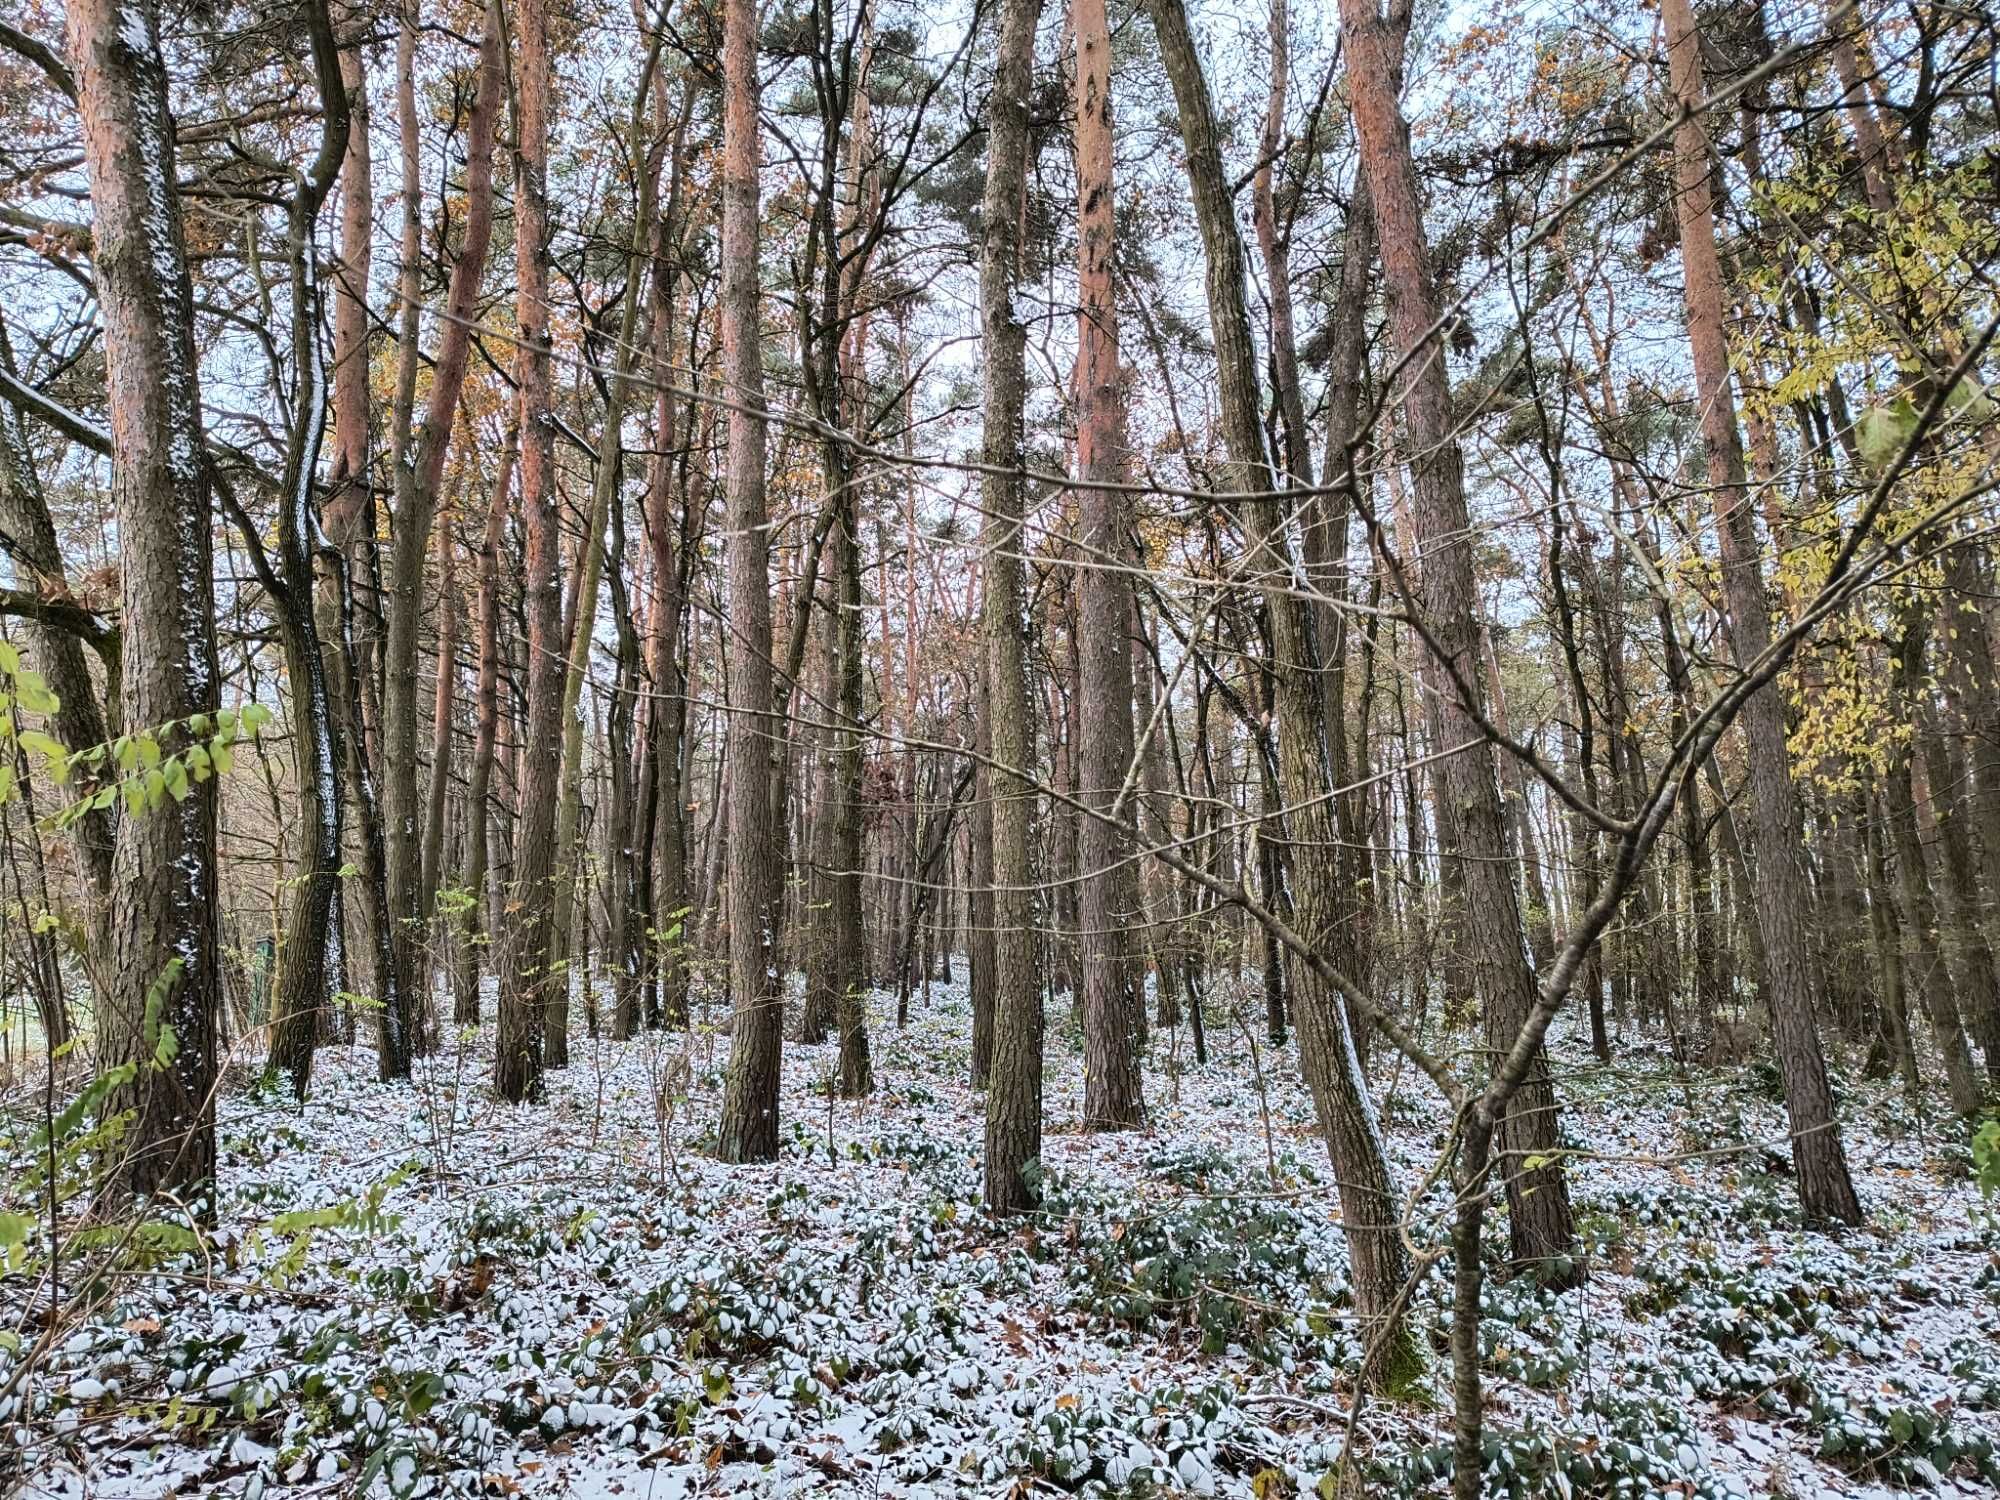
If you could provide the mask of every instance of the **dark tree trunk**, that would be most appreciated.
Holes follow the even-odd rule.
[[[494,1086],[502,1098],[515,1104],[541,1096],[549,990],[568,976],[551,972],[555,922],[565,917],[554,910],[556,782],[566,639],[562,629],[559,579],[560,526],[554,489],[548,246],[547,158],[549,137],[550,64],[545,0],[523,0],[515,9],[515,203],[521,504],[526,534],[524,600],[527,617],[527,710],[523,758],[517,769],[515,850],[509,904],[514,909],[501,972]]]
[[[728,832],[730,851],[728,903],[730,973],[733,998],[732,1045],[717,1151],[722,1161],[736,1163],[775,1160],[779,1147],[779,1097],[784,991],[779,966],[782,834],[773,795],[783,748],[783,723],[775,711],[765,479],[766,435],[759,287],[757,14],[754,0],[725,0],[723,26],[722,290],[720,307],[726,380],[737,404],[729,410],[727,483],[731,717],[726,738],[732,785]]]
[[[1020,206],[1026,187],[1029,150],[1028,98],[1041,0],[1002,0],[996,79],[988,105],[988,152],[980,259],[981,305],[984,323],[982,513],[984,667],[991,743],[994,988],[993,1050],[985,1121],[984,1202],[996,1215],[1028,1210],[1039,1196],[1034,1172],[1041,1151],[1044,1030],[1042,993],[1037,979],[1030,848],[1034,810],[1034,754],[1025,657],[1023,576],[1025,328],[1016,310],[1021,255]]]

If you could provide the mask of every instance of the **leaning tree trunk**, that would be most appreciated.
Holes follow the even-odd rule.
[[[1752,834],[1757,870],[1754,892],[1768,987],[1766,996],[1791,1125],[1793,1155],[1802,1207],[1809,1219],[1858,1224],[1863,1214],[1848,1171],[1813,1009],[1816,984],[1808,927],[1813,903],[1803,863],[1797,790],[1791,778],[1781,694],[1768,685],[1745,702],[1741,714],[1749,765]],[[1663,0],[1673,83],[1684,116],[1675,133],[1676,195],[1690,340],[1718,535],[1728,640],[1740,671],[1760,662],[1771,644],[1770,624],[1730,381],[1721,266],[1716,244],[1710,145],[1699,115],[1706,101],[1698,35],[1690,0]]]
[[[1435,340],[1438,312],[1413,158],[1398,96],[1399,48],[1371,0],[1340,0],[1357,134],[1376,220],[1396,346],[1407,365],[1402,396],[1412,455],[1414,531],[1423,557],[1421,591],[1440,691],[1433,704],[1439,749],[1481,740],[1479,637],[1470,520],[1441,342]],[[1489,1047],[1504,1053],[1525,1023],[1537,997],[1505,835],[1493,753],[1483,747],[1448,757],[1441,779],[1454,848],[1439,850],[1461,872],[1462,904],[1453,927],[1459,963],[1471,976],[1482,1005]],[[1537,1055],[1497,1132],[1508,1197],[1511,1259],[1562,1285],[1573,1284],[1581,1274],[1565,1177],[1554,1092],[1544,1057]]]
[[[1311,618],[1271,485],[1277,469],[1265,451],[1240,239],[1234,218],[1211,98],[1179,0],[1149,0],[1176,99],[1206,260],[1206,287],[1218,363],[1219,401],[1230,460],[1225,483],[1237,492],[1271,631],[1280,782],[1286,801],[1286,836],[1295,848],[1313,852],[1335,842],[1329,771],[1322,755],[1324,698],[1311,643]],[[1292,1011],[1299,1038],[1301,1062],[1337,1179],[1352,1261],[1356,1306],[1369,1340],[1363,1380],[1386,1384],[1410,1378],[1422,1357],[1402,1322],[1399,1294],[1409,1268],[1398,1225],[1400,1210],[1377,1119],[1354,1049],[1345,1006],[1314,965],[1296,964]],[[1340,954],[1352,896],[1341,888],[1329,861],[1303,856],[1293,862],[1294,926],[1319,951]]]

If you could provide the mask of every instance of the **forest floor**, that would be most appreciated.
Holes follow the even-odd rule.
[[[496,1107],[485,1084],[492,1033],[450,1040],[415,1088],[379,1086],[368,1049],[324,1051],[306,1107],[240,1086],[223,1101],[224,1238],[179,1271],[125,1284],[0,1410],[28,1495],[39,1496],[540,1494],[544,1496],[1150,1494],[1333,1495],[1349,1429],[1349,1377],[1357,1353],[1324,1154],[1292,1056],[1215,1017],[1209,1064],[1193,1066],[1185,1037],[1154,1037],[1150,1130],[1116,1136],[1080,1132],[1081,1064],[1073,1028],[1051,1016],[1044,1215],[998,1226],[978,1209],[982,1099],[966,1086],[970,1015],[962,987],[940,986],[902,1032],[874,996],[875,1095],[859,1104],[825,1098],[833,1046],[786,1048],[783,1159],[769,1166],[725,1167],[709,1157],[727,1041],[651,1036],[623,1045],[580,1038],[541,1106]],[[1870,1226],[1835,1238],[1801,1230],[1782,1161],[1783,1116],[1765,1069],[1678,1076],[1661,1051],[1635,1047],[1604,1068],[1562,1036],[1556,1050],[1571,1164],[1588,1284],[1566,1296],[1493,1280],[1481,1315],[1488,1384],[1487,1492],[1498,1495],[1991,1495],[2000,1474],[2000,1228],[1969,1182],[1963,1132],[1915,1119],[1891,1090],[1842,1078],[1847,1141]],[[1346,1494],[1441,1494],[1448,1429],[1449,1272],[1434,1272],[1414,1302],[1433,1363],[1405,1399],[1363,1405]],[[1428,1084],[1379,1058],[1375,1082],[1399,1179],[1415,1183],[1442,1145],[1444,1116]]]

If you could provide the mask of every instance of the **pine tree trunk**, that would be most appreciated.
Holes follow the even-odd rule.
[[[1422,599],[1436,651],[1431,653],[1440,683],[1451,673],[1460,687],[1438,693],[1435,705],[1441,748],[1479,740],[1478,635],[1470,521],[1441,344],[1432,339],[1438,311],[1407,128],[1397,96],[1396,52],[1371,0],[1341,0],[1357,135],[1377,221],[1396,349],[1409,362],[1401,398],[1414,460],[1412,510],[1422,561]],[[1456,951],[1481,1002],[1489,1047],[1504,1053],[1526,1022],[1537,995],[1504,835],[1493,753],[1484,747],[1449,757],[1441,780],[1465,896],[1458,910]],[[1564,1285],[1581,1276],[1565,1177],[1557,1164],[1525,1169],[1520,1163],[1559,1156],[1560,1137],[1554,1092],[1544,1059],[1536,1058],[1497,1132],[1508,1197],[1512,1262]]]
[[[1123,570],[1127,553],[1124,496],[1108,486],[1123,479],[1124,410],[1112,265],[1115,242],[1110,38],[1103,0],[1072,0],[1071,15],[1076,47],[1075,118],[1079,209],[1079,272],[1077,473],[1086,486],[1077,496],[1082,565],[1077,577],[1077,766],[1080,801],[1109,813],[1131,760],[1130,584]],[[1127,929],[1133,906],[1127,843],[1119,829],[1096,817],[1083,817],[1078,831],[1078,915],[1085,1063],[1085,1128],[1119,1130],[1143,1125],[1145,1110]]]
[[[111,489],[120,542],[123,651],[120,696],[127,723],[146,728],[218,711],[220,676],[215,646],[210,492],[203,456],[191,285],[176,182],[174,133],[154,0],[74,0],[65,9],[67,56],[76,84],[91,198],[96,294],[103,331],[113,444]],[[125,822],[113,859],[110,980],[99,1017],[100,1067],[136,1061],[138,1073],[116,1096],[111,1108],[132,1111],[117,1181],[136,1196],[162,1189],[202,1202],[214,1183],[216,1042],[220,989],[216,855],[217,779],[194,781],[187,795]],[[157,1022],[171,1027],[179,1047],[166,1066],[153,1066],[159,1031],[148,1023],[148,994],[157,983],[167,986]]]
[[[1848,1171],[1813,1010],[1818,981],[1812,970],[1808,925],[1813,907],[1800,852],[1799,800],[1791,776],[1781,695],[1773,684],[1750,697],[1739,714],[1747,746],[1756,865],[1755,900],[1765,959],[1767,1001],[1793,1134],[1793,1155],[1802,1206],[1809,1219],[1858,1224],[1863,1214]],[[1729,643],[1740,670],[1760,661],[1770,642],[1769,620],[1730,382],[1721,264],[1716,246],[1709,143],[1698,113],[1706,101],[1700,47],[1690,0],[1663,0],[1673,82],[1684,116],[1675,133],[1677,205],[1690,338],[1720,549]]]

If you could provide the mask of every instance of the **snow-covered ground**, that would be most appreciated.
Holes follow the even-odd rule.
[[[1113,1137],[1080,1132],[1081,1064],[1066,1016],[1051,1016],[1044,1216],[996,1225],[978,1209],[982,1100],[966,1084],[969,1020],[963,989],[945,986],[898,1033],[889,997],[874,996],[875,1096],[828,1104],[829,1047],[787,1047],[782,1161],[728,1168],[709,1157],[728,1043],[703,1031],[618,1044],[578,1038],[544,1105],[507,1109],[484,1086],[492,1035],[449,1039],[415,1088],[377,1085],[370,1051],[323,1052],[307,1107],[240,1089],[223,1102],[224,1235],[171,1274],[126,1284],[0,1407],[0,1490],[13,1472],[34,1496],[526,1494],[575,1496],[1132,1494],[1361,1495],[1441,1493],[1448,1428],[1448,1267],[1415,1300],[1433,1365],[1410,1400],[1364,1405],[1344,1472],[1355,1339],[1326,1161],[1292,1057],[1215,1015],[1208,1066],[1193,1066],[1186,1036],[1156,1035],[1147,1081],[1152,1129]],[[1871,1226],[1837,1238],[1799,1230],[1788,1181],[1757,1143],[1782,1139],[1783,1116],[1764,1072],[1677,1077],[1658,1051],[1633,1050],[1605,1068],[1563,1041],[1556,1051],[1573,1163],[1573,1193],[1592,1274],[1585,1289],[1557,1298],[1521,1281],[1491,1284],[1481,1329],[1488,1356],[1489,1494],[1991,1495],[2000,1475],[2000,1233],[1966,1177],[1961,1133],[1917,1118],[1885,1087],[1847,1084],[1848,1143]],[[1412,1184],[1441,1147],[1443,1114],[1419,1076],[1378,1056],[1375,1081],[1398,1174]],[[0,1283],[0,1309],[25,1300],[20,1279]]]

